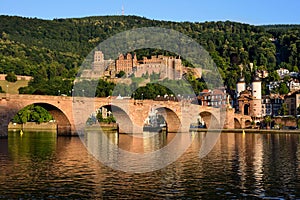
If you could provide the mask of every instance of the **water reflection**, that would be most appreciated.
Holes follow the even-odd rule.
[[[293,134],[245,134],[223,133],[213,149],[205,158],[199,159],[199,150],[206,133],[191,133],[190,136],[195,139],[186,152],[177,160],[163,169],[148,173],[134,174],[114,170],[104,165],[88,153],[80,138],[74,138],[58,137],[52,133],[26,133],[21,137],[17,133],[9,134],[9,139],[0,139],[0,198],[13,198],[38,199],[47,198],[80,199],[84,198],[95,199],[103,198],[108,199],[142,199],[146,198],[161,199],[178,199],[182,198],[195,199],[234,199],[271,198],[295,199],[300,197],[299,164],[300,154],[299,135]],[[110,142],[125,150],[140,153],[155,151],[171,142],[174,135],[170,134],[136,139],[128,135],[118,135],[112,132],[107,135]],[[95,133],[90,133],[85,142],[90,145],[104,141]]]
[[[102,132],[98,131],[92,131],[86,132],[83,140],[87,147],[93,152],[97,150],[97,149],[94,150],[93,148],[101,146],[109,147],[106,142],[112,145],[116,145],[118,148],[134,153],[145,153],[155,151],[160,149],[167,145],[175,137],[175,133],[171,133],[161,132],[160,133],[148,132],[132,135],[128,134],[119,134],[115,131],[110,131],[106,130]],[[111,152],[108,149],[107,152]]]
[[[86,132],[82,139],[90,153],[92,153],[95,157],[106,165],[114,169],[126,172],[137,173],[143,173],[160,169],[177,160],[187,149],[191,143],[191,133],[168,134],[163,132],[161,133],[146,133],[129,135],[112,133],[105,133],[98,131],[92,131],[90,132]]]

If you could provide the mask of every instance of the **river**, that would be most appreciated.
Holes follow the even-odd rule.
[[[89,153],[79,137],[57,137],[55,133],[37,132],[25,132],[22,136],[17,132],[9,134],[8,139],[0,139],[0,199],[274,199],[295,199],[300,198],[300,167],[299,163],[300,155],[300,135],[294,134],[286,134],[222,133],[212,151],[202,159],[199,158],[199,150],[205,133],[190,133],[194,140],[189,147],[176,161],[165,167],[152,172],[140,173],[129,173],[110,168],[99,161]],[[169,144],[175,138],[175,134],[161,135],[134,140],[128,135],[118,135],[114,133],[108,133],[109,140],[123,149],[134,153],[151,152]]]

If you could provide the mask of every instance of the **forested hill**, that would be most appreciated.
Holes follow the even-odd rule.
[[[73,78],[85,56],[102,41],[117,33],[139,27],[161,27],[173,29],[181,32],[193,38],[207,49],[217,65],[224,79],[225,83],[229,88],[233,89],[239,76],[239,65],[243,64],[247,82],[250,82],[252,71],[248,64],[253,62],[256,69],[266,69],[271,73],[270,77],[263,82],[267,82],[277,78],[273,71],[278,68],[284,67],[292,71],[298,71],[300,66],[300,26],[296,25],[291,26],[287,25],[271,26],[256,26],[228,21],[222,22],[207,22],[203,23],[175,22],[152,20],[135,16],[107,16],[64,19],[44,20],[33,18],[26,18],[11,16],[0,16],[0,73],[6,73],[12,71],[20,75],[30,75],[36,77],[36,80],[48,81],[58,76],[65,78]]]

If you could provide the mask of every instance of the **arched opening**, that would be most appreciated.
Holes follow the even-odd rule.
[[[133,125],[132,121],[128,115],[124,110],[117,106],[111,105],[106,105],[102,106],[93,113],[91,115],[87,122],[87,125],[100,124],[101,128],[104,129],[108,128],[109,129],[113,130],[118,128],[120,134],[121,133],[133,133]]]
[[[200,115],[204,122],[206,128],[214,129],[218,129],[221,128],[219,122],[215,116],[211,113],[207,111],[203,111],[205,112],[201,112]]]
[[[158,116],[159,124],[162,128],[166,129],[167,132],[179,132],[181,127],[181,122],[179,118],[176,113],[172,110],[168,108],[164,107],[159,107],[161,108],[156,108],[154,112]]]
[[[244,115],[249,115],[249,106],[250,108],[249,104],[245,104],[244,107]]]
[[[198,115],[197,119],[195,123],[191,123],[190,126],[190,128],[194,129],[203,128],[207,128],[204,120],[199,113],[199,117]]]
[[[245,128],[252,128],[252,125],[250,120],[246,120],[245,123]]]
[[[147,118],[145,119],[143,129],[144,132],[159,132],[166,131],[167,129],[167,123],[163,115],[162,116],[162,112],[156,109],[151,109],[151,110]]]
[[[234,118],[234,128],[237,129],[241,129],[242,128],[241,124],[237,118]]]
[[[65,114],[58,108],[50,104],[44,103],[36,103],[27,106],[17,111],[12,115],[11,122],[8,127],[12,129],[16,128],[17,129],[31,129],[50,130],[56,130],[58,135],[67,135],[71,134],[71,125],[69,120]]]

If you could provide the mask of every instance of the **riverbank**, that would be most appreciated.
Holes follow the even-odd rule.
[[[290,134],[291,133],[300,134],[300,130],[299,129],[293,130],[285,130],[267,129],[221,129],[223,130],[217,129],[192,129],[191,127],[190,131],[201,132],[219,132],[221,131],[223,133],[243,133],[243,130],[246,133],[272,133],[277,134],[275,133],[282,134],[286,133]]]
[[[100,129],[105,130],[114,131],[118,130],[118,126],[117,123],[109,123],[111,124],[103,123],[98,123],[100,124],[95,124],[87,126],[85,128],[86,131],[93,131],[102,130]]]
[[[8,131],[17,131],[21,130],[26,131],[51,131],[56,132],[57,130],[57,124],[52,122],[42,123],[30,122],[28,122],[24,124],[9,123],[8,127]]]
[[[243,133],[243,131],[247,134],[300,134],[300,130],[276,130],[272,129],[268,130],[264,129],[224,129],[220,130],[214,129],[190,129],[190,132],[211,132],[232,133]],[[24,131],[30,131],[34,132],[37,131],[37,132],[41,131],[52,132],[56,132],[56,129],[51,128],[47,128],[49,129],[39,127],[34,129],[31,125],[30,128],[23,128]],[[101,130],[106,131],[117,131],[117,127],[116,124],[107,124],[103,126],[102,127],[101,125]],[[95,126],[90,126],[85,128],[86,131],[99,131],[100,129],[99,125],[93,125]],[[9,129],[9,132],[19,131],[21,130],[20,126],[12,126],[14,127]],[[63,135],[61,136],[68,137],[78,137],[77,133],[76,135]],[[1,136],[0,134],[0,138],[7,138],[7,136]]]

